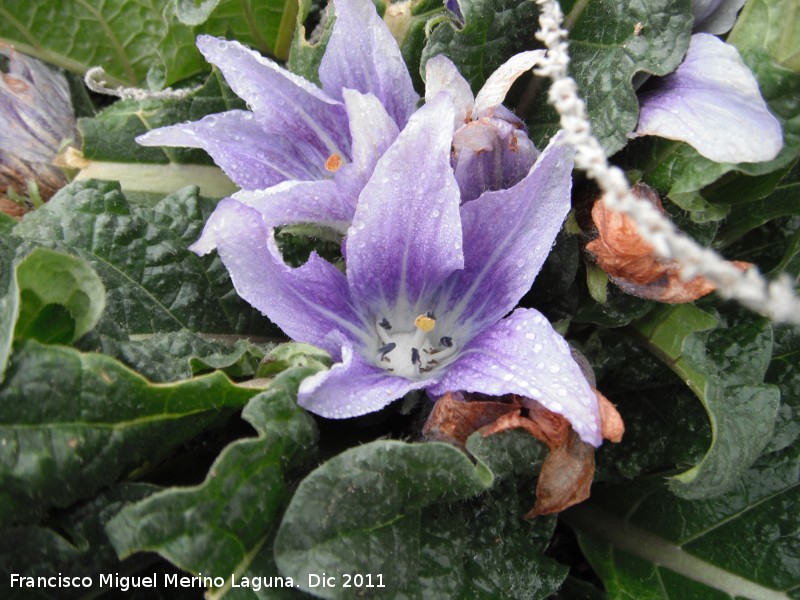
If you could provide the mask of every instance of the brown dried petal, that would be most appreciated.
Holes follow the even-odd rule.
[[[598,231],[598,238],[587,244],[586,249],[594,255],[597,265],[607,273],[612,281],[626,293],[646,299],[672,304],[691,302],[712,292],[716,287],[708,280],[699,276],[687,282],[681,278],[677,264],[673,261],[661,261],[655,256],[653,247],[641,237],[632,219],[628,216],[608,208],[603,201],[597,200],[592,209],[592,217]],[[642,183],[633,186],[632,191],[637,197],[649,200],[664,214],[657,192]],[[744,270],[746,263],[734,262],[740,268]]]
[[[536,493],[536,503],[533,509],[525,517],[533,518],[539,515],[557,513],[588,498],[595,468],[594,455],[594,448],[581,440],[577,433],[570,431],[567,443],[551,451],[544,460],[537,484]]]
[[[7,198],[0,198],[0,212],[4,213],[20,221],[22,217],[26,212],[25,207]]]
[[[600,412],[601,425],[603,438],[615,443],[620,443],[625,430],[624,424],[621,416],[614,405],[601,393],[595,389],[595,393],[598,399],[598,403]]]
[[[519,403],[510,403],[486,401],[465,401],[460,395],[448,392],[437,401],[422,430],[423,438],[427,440],[448,442],[463,448],[469,436],[486,425],[497,421],[506,415],[519,412],[520,407]]]

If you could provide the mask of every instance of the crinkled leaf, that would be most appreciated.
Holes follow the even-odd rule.
[[[21,301],[19,314],[15,328],[15,338],[20,339],[34,339],[47,343],[71,343],[92,329],[100,318],[105,306],[105,289],[97,274],[82,260],[76,257],[42,248],[34,248],[16,267],[16,278]],[[63,314],[57,316],[53,308],[60,308]]]
[[[364,594],[386,594],[388,590],[407,590],[412,598],[420,593],[419,576],[426,571],[424,556],[431,541],[423,534],[426,526],[436,523],[425,516],[432,505],[474,496],[491,485],[492,476],[485,468],[473,466],[465,455],[455,447],[440,443],[408,444],[391,441],[378,441],[350,449],[324,463],[301,482],[283,518],[275,543],[275,560],[282,574],[290,576],[308,592],[308,574],[313,573],[382,573],[386,589],[364,589]],[[327,598],[349,597],[350,591],[339,587],[313,590],[316,595]]]
[[[718,321],[712,316],[691,305],[676,305],[655,311],[635,324],[637,331],[645,337],[648,347],[682,378],[703,403],[712,426],[712,441],[708,452],[697,466],[671,479],[671,489],[681,497],[692,499],[711,497],[726,491],[736,483],[744,470],[753,463],[766,446],[773,428],[780,398],[777,386],[762,383],[772,354],[772,330],[767,319],[733,319],[707,334],[698,333],[716,327]]]
[[[102,279],[107,291],[106,317],[128,333],[157,333],[187,329],[198,332],[229,334],[235,332],[257,335],[271,331],[268,321],[236,295],[224,266],[217,256],[198,257],[187,248],[196,240],[207,217],[213,209],[214,203],[198,196],[196,188],[187,188],[165,198],[152,208],[131,204],[120,191],[117,183],[88,181],[74,183],[63,189],[43,207],[30,215],[14,232],[22,238],[76,254],[92,266]]]
[[[311,31],[307,31],[304,25],[313,9],[319,10],[311,0],[298,0],[299,6],[295,31],[288,58],[287,67],[293,72],[320,86],[318,71],[320,64],[332,32],[334,20],[332,4],[326,10],[323,6],[319,24]]]
[[[293,342],[289,342],[276,347],[266,355],[257,370],[256,377],[269,377],[292,367],[304,367],[325,368],[330,366],[331,362],[330,356],[327,352],[308,344]]]
[[[244,339],[230,339],[226,336],[202,336],[186,330],[176,332],[138,336],[129,339],[125,336],[101,334],[82,340],[82,349],[99,351],[114,357],[154,382],[166,382],[190,378],[195,375],[214,370],[220,370],[232,378],[253,377],[260,362],[272,344],[256,344]]]
[[[243,411],[243,418],[257,430],[259,437],[240,440],[229,445],[216,460],[204,482],[192,488],[170,488],[123,509],[107,526],[108,534],[119,555],[124,558],[136,552],[151,551],[158,553],[186,571],[224,578],[244,570],[269,536],[278,514],[288,499],[287,471],[305,463],[315,451],[316,428],[310,417],[296,405],[297,388],[302,379],[312,373],[314,369],[297,369],[284,373],[274,381],[269,390],[253,397]]]
[[[142,86],[146,81],[152,87],[164,87],[210,68],[194,45],[195,36],[200,33],[231,37],[279,58],[285,58],[291,35],[296,8],[292,1],[274,0],[259,2],[232,0],[206,1],[201,14],[192,1],[174,0],[167,3],[153,1],[111,0],[99,3],[58,0],[7,0],[0,8],[0,38],[10,41],[24,52],[77,73],[82,73],[94,66],[102,66],[111,85]]]
[[[84,597],[88,593],[101,591],[99,574],[128,573],[143,569],[149,560],[140,556],[121,563],[104,532],[105,524],[127,503],[138,501],[159,489],[154,485],[125,483],[102,492],[92,499],[58,515],[46,526],[17,526],[4,529],[0,541],[0,576],[8,583],[12,572],[30,577],[51,577],[59,573],[67,574],[71,577],[91,577],[94,585],[88,588],[22,588],[18,586],[6,592],[5,598],[24,600],[35,598],[67,599]]]
[[[639,105],[631,80],[638,73],[643,72],[655,75],[665,75],[675,69],[682,60],[687,49],[693,21],[689,2],[682,0],[642,0],[635,2],[604,2],[593,0],[587,2],[570,0],[561,4],[566,16],[565,24],[570,31],[570,73],[577,81],[581,95],[585,99],[593,130],[608,154],[613,154],[627,144],[627,135],[637,126]],[[557,131],[559,122],[556,113],[545,102],[546,85],[540,85],[536,101],[531,105],[521,108],[537,145]]]
[[[154,461],[211,425],[224,414],[223,408],[241,408],[256,391],[235,386],[221,373],[166,385],[155,385],[107,356],[80,352],[61,346],[45,346],[30,340],[18,346],[10,361],[5,380],[0,388],[0,437],[4,440],[0,466],[0,519],[6,523],[24,520],[26,515],[49,506],[63,507],[90,495],[146,461]]]
[[[792,326],[780,326],[775,328],[774,353],[765,380],[779,387],[781,395],[781,403],[776,421],[774,433],[767,447],[767,451],[778,451],[797,443],[800,433],[800,327]]]
[[[288,508],[275,541],[275,559],[280,571],[316,596],[325,598],[364,597],[389,598],[399,597],[545,598],[556,590],[566,575],[566,569],[541,554],[548,544],[556,521],[550,517],[527,522],[521,518],[532,501],[534,482],[526,477],[522,485],[508,478],[487,493],[469,499],[489,487],[492,477],[484,466],[474,467],[463,453],[451,446],[438,443],[414,444],[380,441],[348,450],[320,466],[302,482]],[[364,587],[356,590],[341,588],[341,577],[336,588],[308,588],[308,573],[381,573],[384,588]],[[528,453],[515,435],[503,436],[487,445],[474,446],[488,463],[507,464],[509,453],[519,457]],[[522,470],[532,465],[525,463],[516,466]]]
[[[795,445],[781,452],[764,455],[744,473],[739,485],[713,500],[684,500],[667,492],[660,478],[605,488],[595,487],[590,501],[565,513],[566,520],[578,530],[582,549],[602,580],[611,598],[669,599],[673,598],[702,599],[757,598],[767,600],[797,598],[800,594],[800,564],[797,559],[800,518],[797,508],[800,497],[800,446]]]
[[[515,475],[529,477],[538,473],[548,451],[546,446],[527,432],[520,430],[511,430],[485,437],[476,432],[467,439],[466,447],[468,451],[490,469],[497,478],[504,478]],[[532,505],[533,499],[531,495],[530,504]]]
[[[454,62],[475,93],[481,88],[491,73],[515,53],[533,48],[536,43],[532,34],[537,28],[538,13],[534,3],[523,0],[464,0],[459,3],[466,23],[462,27],[446,19],[434,28],[422,52],[420,67],[422,73],[428,59],[439,54],[445,54]]]

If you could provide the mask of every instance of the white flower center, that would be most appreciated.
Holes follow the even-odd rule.
[[[376,323],[376,331],[380,340],[375,359],[377,365],[397,375],[411,379],[423,379],[432,371],[446,363],[457,351],[457,347],[452,337],[436,331],[436,319],[431,311],[416,317],[412,323],[409,318],[398,323],[390,322],[385,316]]]

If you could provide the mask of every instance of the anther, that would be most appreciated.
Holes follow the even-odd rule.
[[[390,330],[393,328],[392,327],[388,320],[384,317],[378,324],[379,324],[379,326],[386,330]]]
[[[417,348],[412,348],[411,351],[411,360],[412,364],[416,364],[420,362],[420,357],[419,352]]]
[[[325,169],[329,172],[335,172],[339,170],[342,165],[342,157],[338,154],[335,153],[328,157],[325,163]]]
[[[444,347],[449,348],[453,346],[453,342],[451,337],[445,336],[440,338],[440,345]]]
[[[434,329],[436,322],[431,313],[430,312],[426,315],[420,315],[415,319],[414,323],[417,328],[423,332],[428,333]]]
[[[396,348],[396,343],[391,342],[386,344],[377,349],[381,356],[381,360],[383,361],[390,362],[386,355],[391,352]]]

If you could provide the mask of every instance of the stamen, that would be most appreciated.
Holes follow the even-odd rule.
[[[392,327],[388,320],[384,317],[378,324],[379,324],[379,326],[388,331],[392,329]]]
[[[420,315],[415,319],[414,323],[416,327],[426,333],[430,332],[435,328],[436,322],[430,311],[425,315]]]
[[[420,361],[420,357],[419,352],[417,348],[412,348],[411,351],[411,360],[412,364],[418,364]]]
[[[433,312],[434,311],[427,311],[426,314],[427,317],[434,320],[436,318]]]
[[[378,351],[381,355],[381,360],[385,359],[387,354],[394,350],[396,347],[396,343],[392,342],[385,344],[378,349]]]
[[[440,338],[440,345],[446,348],[449,348],[453,346],[453,342],[451,337],[445,336],[444,336]]]
[[[342,165],[342,159],[340,155],[335,153],[328,157],[325,163],[325,169],[329,172],[335,172],[339,170]]]

